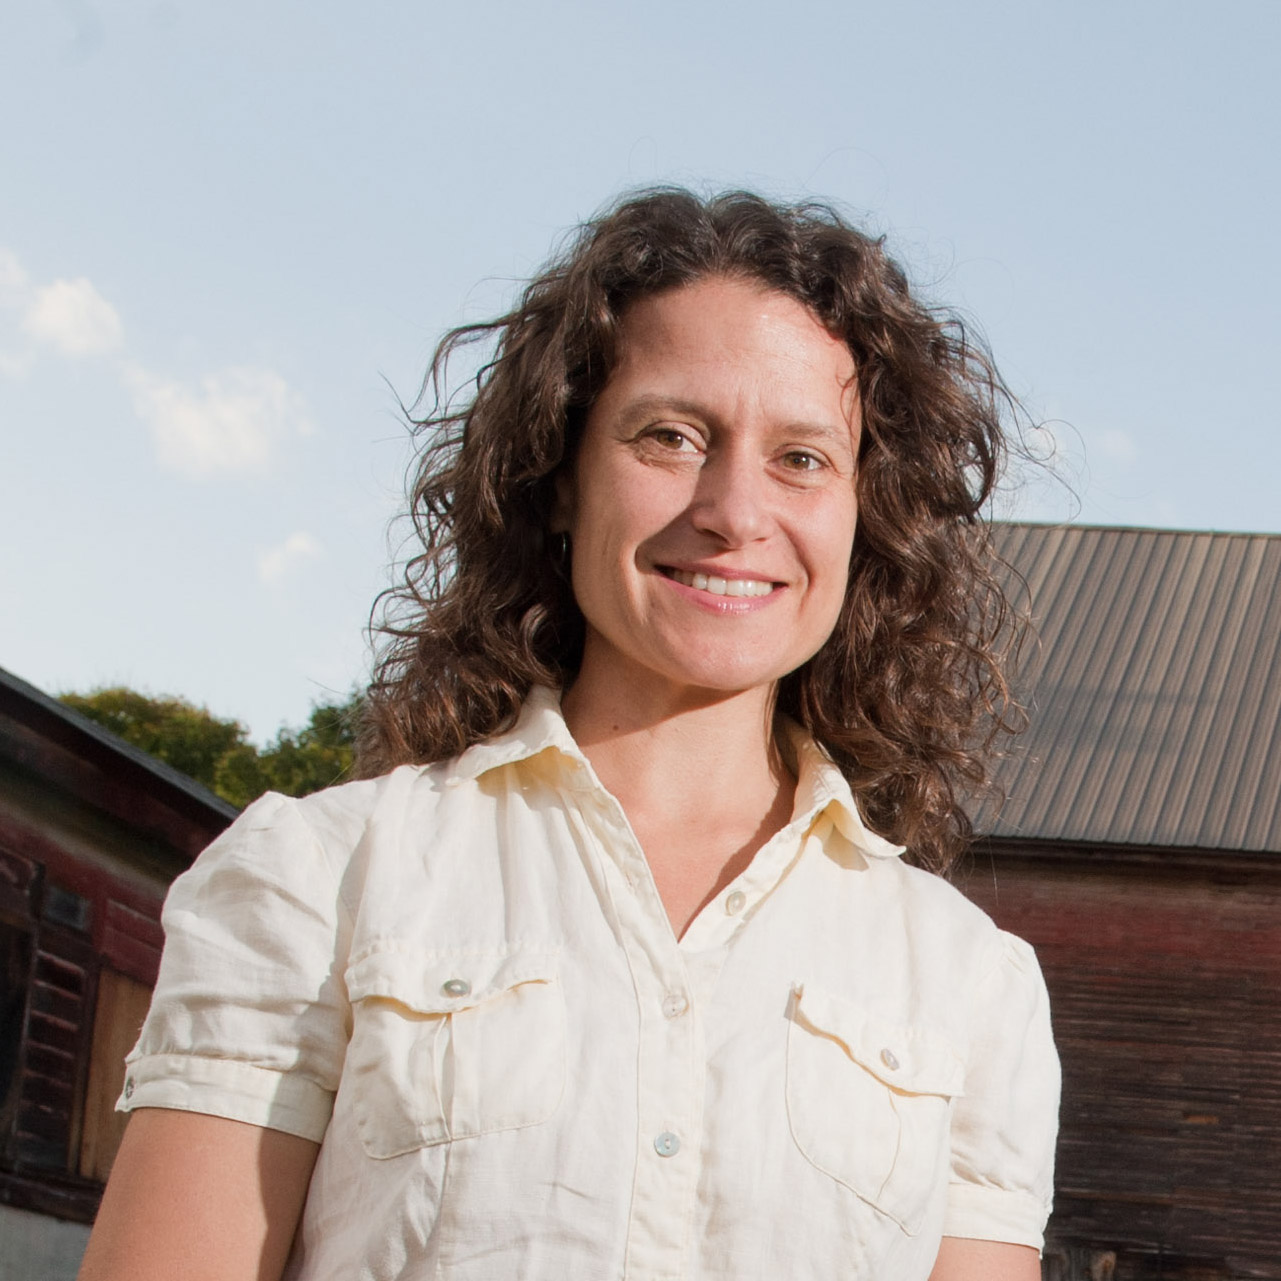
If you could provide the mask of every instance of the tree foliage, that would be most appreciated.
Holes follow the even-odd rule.
[[[324,701],[313,706],[307,725],[299,729],[283,727],[269,744],[260,749],[249,740],[246,727],[238,721],[222,719],[180,697],[152,697],[122,686],[60,695],[60,701],[160,760],[189,775],[235,805],[242,807],[269,789],[298,797],[343,780],[350,772],[353,757],[354,721],[360,699],[355,694],[345,702]]]

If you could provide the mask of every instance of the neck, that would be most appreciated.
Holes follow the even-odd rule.
[[[773,744],[773,688],[726,694],[720,691],[662,690],[594,686],[579,680],[567,691],[561,703],[568,726],[606,788],[615,795],[628,813],[660,808],[668,815],[733,813],[740,821],[772,810],[781,787],[791,789],[792,780]]]
[[[646,856],[657,889],[678,938],[710,899],[744,870],[760,847],[789,821],[796,785],[772,742],[773,692],[770,688],[728,696],[683,694],[660,697],[616,681],[606,690],[589,691],[579,681],[565,694],[562,704],[568,726],[605,787],[618,799]]]

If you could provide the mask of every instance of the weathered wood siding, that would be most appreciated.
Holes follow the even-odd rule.
[[[1052,1240],[1059,1249],[1117,1251],[1116,1281],[1143,1275],[1281,1278],[1281,864],[1265,857],[1023,848],[1011,844],[976,852],[956,883],[1002,925],[1035,944],[1047,981],[1065,1077]]]
[[[162,939],[159,915],[165,885],[158,883],[146,891],[60,847],[56,842],[0,813],[0,921],[18,943],[13,959],[21,958],[23,973],[11,972],[6,980],[26,989],[21,1012],[12,1029],[12,1067],[0,1112],[0,1201],[88,1222],[96,1210],[102,1182],[119,1141],[120,1126],[111,1110],[123,1076],[123,1055],[137,1035],[137,996],[126,1010],[117,1002],[95,1012],[103,990],[114,996],[123,986],[146,995],[154,984]]]
[[[8,673],[0,671],[0,974],[0,1017],[5,1035],[0,1064],[0,1204],[65,1220],[91,1221],[122,1129],[112,1109],[123,1072],[121,1057],[131,1044],[156,975],[162,946],[160,908],[170,880],[231,820],[235,810],[191,781],[103,731]]]

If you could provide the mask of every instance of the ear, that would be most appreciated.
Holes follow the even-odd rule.
[[[554,478],[555,497],[547,529],[553,534],[568,533],[572,525],[574,513],[574,484],[572,471],[563,468]]]

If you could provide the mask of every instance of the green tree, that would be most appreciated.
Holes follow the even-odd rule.
[[[249,739],[244,724],[215,717],[207,710],[179,697],[145,695],[123,686],[60,695],[61,701],[150,754],[194,778],[230,802],[242,807],[269,789],[298,797],[340,781],[350,773],[353,759],[354,723],[360,700],[355,694],[345,702],[323,702],[313,707],[307,725],[298,730],[282,727],[273,741],[260,750]]]
[[[261,753],[252,743],[242,742],[235,745],[224,754],[217,763],[212,788],[216,793],[241,809],[268,790],[273,790],[273,785],[264,767]]]
[[[269,788],[289,795],[301,796],[338,782],[349,774],[353,763],[354,741],[354,724],[360,700],[354,697],[343,703],[328,702],[314,705],[307,725],[296,732],[283,727],[274,741],[258,755]]]
[[[221,760],[237,747],[248,746],[245,727],[236,721],[224,720],[180,697],[151,697],[123,686],[98,689],[87,694],[70,693],[61,695],[59,700],[139,748],[213,789]]]

